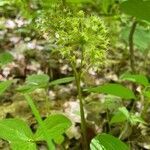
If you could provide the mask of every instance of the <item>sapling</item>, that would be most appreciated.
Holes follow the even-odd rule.
[[[64,9],[59,9],[60,5],[55,7],[55,9],[50,12],[45,12],[40,15],[37,20],[37,25],[40,30],[43,34],[45,38],[54,44],[56,44],[56,49],[53,50],[59,51],[63,58],[66,59],[71,66],[74,74],[78,95],[80,106],[81,124],[81,128],[83,140],[83,149],[88,150],[89,146],[87,142],[86,119],[85,120],[84,105],[81,83],[85,73],[87,72],[89,68],[93,68],[95,70],[99,70],[104,61],[108,44],[107,31],[102,20],[96,15],[87,15],[81,10],[77,11],[73,10],[73,11],[66,6]]]

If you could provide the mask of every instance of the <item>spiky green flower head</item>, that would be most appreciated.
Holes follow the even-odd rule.
[[[50,39],[55,39],[55,43],[57,46],[57,48],[63,57],[73,64],[74,64],[79,67],[81,67],[87,70],[89,68],[99,69],[100,67],[104,62],[106,54],[106,51],[108,47],[108,38],[107,31],[102,20],[97,16],[95,15],[88,15],[86,16],[83,11],[79,11],[78,13],[74,14],[68,12],[64,14],[60,14],[50,19],[51,23],[47,26],[49,26],[49,30],[53,31],[48,35],[50,35]],[[47,22],[45,21],[44,25]]]

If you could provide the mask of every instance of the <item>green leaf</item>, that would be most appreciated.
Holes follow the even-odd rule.
[[[132,125],[136,125],[138,123],[147,124],[141,117],[134,114],[133,113],[130,117],[130,122]]]
[[[2,53],[0,53],[0,66],[6,65],[7,64],[13,61],[14,58],[13,57],[10,53],[6,52]]]
[[[103,93],[112,95],[120,97],[126,99],[136,99],[136,98],[133,92],[129,89],[119,84],[111,83],[107,83],[109,84],[104,84],[104,85],[91,88],[86,89],[86,91],[91,92],[99,93]]]
[[[61,135],[66,132],[67,129],[71,126],[71,122],[68,118],[63,115],[59,114],[55,114],[50,116],[44,120],[44,124],[47,129],[47,131],[46,131],[50,137],[50,139],[55,139],[55,137],[57,141],[57,137]],[[38,141],[44,140],[44,136],[43,134],[42,129],[40,126],[37,130],[36,134],[35,135],[35,139]]]
[[[132,125],[136,125],[138,123],[146,124],[146,123],[141,117],[134,114],[132,114],[124,107],[120,107],[116,113],[112,118],[110,122],[110,124],[116,123],[120,123],[126,121],[130,122]]]
[[[105,100],[102,106],[103,107],[106,109],[111,110],[109,111],[115,110],[120,107],[122,102],[120,98],[115,96],[109,95],[105,97]]]
[[[32,85],[41,86],[41,85],[45,86],[45,83],[46,85],[49,81],[49,76],[45,74],[39,74],[41,75],[34,74],[29,76],[28,76],[26,80],[26,83],[30,85]]]
[[[33,134],[31,130],[27,124],[23,121],[18,119],[5,119],[0,121],[0,138],[1,138],[10,142],[11,143],[13,143],[13,146],[17,141],[19,145],[19,143],[25,143],[31,145],[33,146],[31,147],[35,147],[32,142],[34,141],[33,138]]]
[[[134,82],[142,85],[147,86],[149,85],[149,82],[146,76],[141,74],[124,74],[119,78],[122,80],[126,80]]]
[[[125,107],[121,107],[121,109],[120,107],[114,116],[113,116],[110,122],[110,124],[123,122],[130,119],[130,115],[128,111]]]
[[[28,76],[26,80],[25,85],[21,86],[16,90],[23,93],[28,93],[34,91],[36,89],[40,88],[44,88],[48,86],[49,78],[49,76],[45,74],[42,74],[38,75],[35,74]]]
[[[57,144],[61,144],[64,140],[64,136],[60,135],[56,137],[55,136],[54,142]]]
[[[102,1],[102,6],[104,13],[106,13],[107,15],[108,11],[108,10],[111,4],[112,5],[114,1],[115,0],[106,0]]]
[[[143,1],[145,0],[128,0],[124,2],[122,2],[120,6],[122,11],[127,14],[135,17],[138,19],[145,20],[150,22],[150,12],[149,14],[150,8],[150,1],[148,0]]]
[[[148,99],[149,101],[150,95],[150,91],[144,91],[143,93],[145,97],[149,98]]]
[[[16,142],[13,141],[10,145],[12,150],[37,150],[36,144],[32,142],[22,141],[14,141]]]
[[[117,138],[111,135],[103,133],[104,134],[101,134],[95,137],[91,142],[90,146],[91,150],[129,150],[128,146],[120,140]]]
[[[62,84],[71,82],[75,80],[75,78],[73,77],[67,77],[59,79],[58,79],[51,82],[48,84],[51,86]]]
[[[24,85],[17,88],[18,93],[19,92],[24,93],[30,93],[37,89],[38,88],[40,87],[33,85]]]
[[[12,83],[13,82],[9,80],[7,81],[0,82],[0,95],[2,95],[5,91]]]
[[[150,44],[150,29],[144,29],[146,28],[138,25],[136,28],[134,35],[134,37],[133,41],[136,48],[142,52],[146,52],[144,51],[147,50],[149,48]],[[122,29],[121,33],[121,37],[128,45],[128,38],[130,30],[130,27],[126,27]]]

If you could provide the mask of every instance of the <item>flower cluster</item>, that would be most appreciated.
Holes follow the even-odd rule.
[[[42,24],[41,28],[45,34],[46,36],[47,34],[48,39],[55,43],[57,47],[57,50],[59,50],[63,57],[72,62],[76,63],[77,60],[81,60],[82,64],[83,65],[79,67],[83,67],[86,69],[92,67],[96,68],[98,69],[101,64],[103,64],[105,56],[106,56],[106,52],[108,45],[107,31],[102,20],[97,16],[95,15],[85,15],[83,11],[79,11],[78,13],[74,14],[70,12],[64,11],[60,12],[62,13],[57,13],[49,15],[50,16],[46,15],[45,17],[39,18],[42,20],[39,20],[40,25]]]

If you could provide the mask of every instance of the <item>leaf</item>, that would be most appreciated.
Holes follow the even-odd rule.
[[[32,142],[30,142],[24,141],[26,142],[22,141],[14,141],[16,142],[12,142],[10,145],[12,150],[37,150],[36,144]]]
[[[150,91],[144,91],[143,93],[145,97],[149,98],[148,99],[149,101],[150,95]]]
[[[117,138],[111,135],[104,133],[102,134],[101,134],[97,136],[93,139],[92,140],[90,146],[91,150],[129,150],[128,146],[120,140]]]
[[[35,74],[28,76],[26,80],[25,85],[21,86],[16,90],[23,93],[29,93],[35,90],[36,89],[40,88],[44,88],[48,86],[49,78],[49,76],[45,74],[42,74],[38,75]]]
[[[106,83],[108,84],[104,84],[104,85],[91,88],[86,89],[86,91],[91,92],[99,93],[103,93],[112,95],[120,97],[126,99],[136,99],[136,98],[133,92],[129,89],[119,84],[111,83]]]
[[[0,66],[6,65],[7,64],[13,61],[14,58],[13,57],[10,53],[6,52],[2,53],[0,53]]]
[[[12,83],[13,82],[9,80],[7,81],[0,82],[0,95],[2,95],[5,91]]]
[[[134,39],[133,39],[135,47],[142,52],[146,52],[144,51],[147,50],[149,48],[150,44],[150,29],[144,29],[146,28],[138,25],[136,28],[134,35]],[[128,38],[130,30],[130,27],[126,27],[122,29],[121,33],[121,37],[127,44],[128,42]]]
[[[26,80],[26,83],[30,85],[34,85],[41,86],[41,85],[45,86],[45,83],[46,85],[49,81],[49,76],[45,74],[42,74],[38,75],[35,74],[28,76]]]
[[[47,132],[50,137],[50,139],[55,139],[55,137],[57,141],[57,137],[61,135],[66,132],[67,129],[71,126],[71,122],[68,118],[63,115],[59,114],[55,114],[53,115],[52,115],[45,119],[43,122],[44,123],[46,128],[47,128]],[[40,126],[37,130],[36,134],[35,135],[35,139],[38,141],[44,140],[44,136],[43,134],[42,129]]]
[[[26,150],[36,150],[37,148],[36,149],[36,144],[34,143],[33,134],[31,130],[27,124],[23,121],[18,119],[5,119],[0,121],[0,138],[1,138],[9,142],[10,142],[11,149],[14,150],[21,150],[19,149]]]
[[[65,77],[67,78],[63,78],[55,80],[50,82],[49,85],[52,86],[61,84],[68,83],[75,80],[75,78],[73,77]]]
[[[1,120],[0,123],[0,129],[1,127],[0,133],[0,137],[5,140],[13,142],[11,141],[30,141],[32,138],[32,132],[29,127],[24,121],[17,119],[3,119],[5,120]]]
[[[150,6],[150,1],[148,0],[143,1],[145,0],[128,0],[124,2],[122,2],[120,6],[122,11],[127,14],[135,17],[138,19],[145,20],[150,22],[150,12],[149,14]]]
[[[122,102],[120,98],[115,96],[109,95],[105,97],[105,100],[102,106],[103,107],[106,109],[111,110],[109,111],[115,110],[120,107]]]
[[[122,80],[126,80],[134,82],[142,85],[147,86],[149,85],[149,82],[146,76],[141,74],[124,74],[119,78]]]
[[[17,88],[18,93],[19,92],[24,93],[30,93],[37,89],[38,88],[40,87],[33,85],[24,85]]]
[[[130,115],[128,111],[125,107],[121,107],[121,109],[120,107],[114,116],[113,116],[110,122],[110,124],[123,122],[130,119]]]
[[[132,114],[130,118],[130,122],[132,125],[136,125],[138,123],[147,124],[141,117],[134,114]]]
[[[60,136],[55,137],[54,142],[57,144],[61,144],[64,140],[64,136],[60,135]]]
[[[104,13],[106,13],[107,15],[108,11],[108,10],[111,4],[112,5],[114,1],[115,0],[106,0],[102,1],[102,6]]]
[[[110,124],[116,123],[120,123],[126,121],[130,122],[132,125],[136,125],[138,123],[146,124],[146,123],[141,117],[134,114],[130,114],[128,110],[124,107],[120,107],[116,113],[112,118],[110,122]]]

